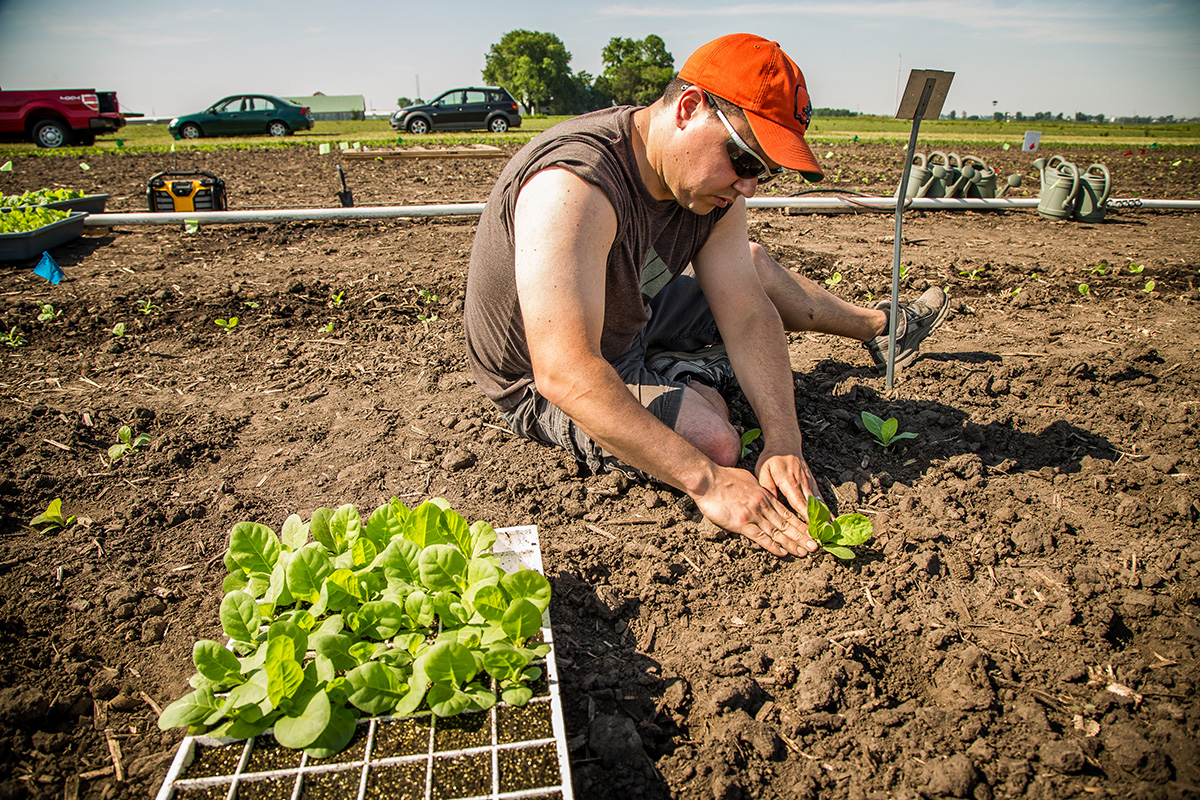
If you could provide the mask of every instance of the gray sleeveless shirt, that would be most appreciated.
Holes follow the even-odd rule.
[[[604,191],[616,212],[617,234],[607,259],[604,320],[601,338],[601,355],[611,362],[627,352],[650,317],[648,299],[688,266],[725,210],[719,208],[702,217],[673,202],[653,199],[639,175],[632,142],[632,115],[636,107],[625,106],[601,110],[567,120],[538,135],[509,161],[490,195],[478,227],[470,259],[464,312],[468,362],[474,377],[486,395],[503,411],[518,405],[534,380],[515,280],[514,215],[519,189],[536,173],[550,167],[562,167]],[[560,266],[564,271],[575,266],[566,262]]]

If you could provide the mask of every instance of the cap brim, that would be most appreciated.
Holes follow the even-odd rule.
[[[820,181],[824,174],[814,154],[808,145],[803,135],[794,130],[781,125],[751,111],[743,109],[758,142],[770,159],[785,168],[800,172],[808,181],[815,182]]]

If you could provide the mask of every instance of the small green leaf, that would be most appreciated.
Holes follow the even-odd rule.
[[[833,545],[825,545],[823,549],[840,559],[847,560],[852,560],[854,557],[854,553],[849,548]]]
[[[539,613],[544,612],[549,606],[551,595],[551,586],[548,580],[540,573],[527,569],[522,566],[514,573],[506,573],[502,575],[500,583],[502,587],[512,599],[524,598],[535,606]]]
[[[426,502],[414,509],[406,520],[404,536],[422,549],[435,544],[444,544],[446,540],[441,528],[442,509],[436,504],[432,502]]]
[[[492,525],[484,521],[477,521],[471,524],[470,529],[472,537],[472,547],[470,555],[474,558],[490,551],[496,540],[497,536],[495,529]]]
[[[216,699],[212,689],[200,689],[183,696],[166,707],[159,718],[158,723],[159,728],[164,731],[171,728],[195,725],[221,708],[223,702]]]
[[[322,545],[316,542],[304,546],[296,552],[287,565],[286,574],[288,588],[295,599],[304,602],[313,603],[319,599],[321,586],[334,569],[326,551]]]
[[[238,522],[230,532],[230,554],[237,566],[247,573],[259,572],[268,574],[272,572],[281,551],[281,547],[277,536],[269,527],[256,523]]]
[[[536,634],[541,628],[542,614],[533,603],[526,599],[518,598],[513,601],[501,619],[501,627],[512,639],[523,640]]]
[[[253,642],[258,631],[260,620],[259,610],[253,598],[248,594],[242,591],[232,591],[223,598],[220,607],[220,618],[223,630],[231,639],[244,642]]]
[[[274,732],[275,739],[283,746],[293,749],[305,748],[317,741],[330,723],[332,716],[332,708],[326,691],[318,691],[296,713],[283,716],[275,723]]]
[[[514,706],[524,706],[532,699],[533,695],[532,690],[524,686],[513,686],[502,690],[502,698],[504,702]]]
[[[861,544],[869,539],[872,534],[872,526],[870,520],[862,514],[854,513],[839,516],[838,521],[840,528],[840,536],[833,544],[840,545],[853,546]]]
[[[435,544],[427,546],[422,550],[418,559],[418,565],[422,584],[431,591],[438,592],[444,591],[457,592],[465,588],[466,582],[467,560],[453,545]]]
[[[469,710],[472,706],[472,698],[452,684],[435,683],[429,690],[426,698],[431,711],[439,717],[448,717],[455,716]]]
[[[268,682],[268,697],[273,707],[278,707],[282,700],[293,696],[303,683],[303,671],[294,657],[293,643],[284,636],[268,641],[266,657],[264,665]],[[302,747],[307,745],[308,741],[294,747]]]
[[[368,715],[382,715],[390,712],[409,690],[403,681],[401,671],[373,660],[346,673],[346,681],[353,688],[348,701]]]
[[[217,642],[209,640],[201,640],[196,642],[193,648],[193,661],[199,673],[210,681],[219,684],[231,682],[241,682],[240,674],[241,668],[240,663],[235,655]]]

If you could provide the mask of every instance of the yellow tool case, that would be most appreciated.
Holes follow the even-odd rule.
[[[157,173],[150,178],[147,185],[147,198],[149,210],[155,212],[221,211],[226,209],[225,184],[222,179],[210,173],[201,171],[189,172],[166,171]]]

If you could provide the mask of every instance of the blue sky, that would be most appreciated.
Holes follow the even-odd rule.
[[[679,69],[694,48],[725,33],[746,31],[778,40],[804,70],[815,105],[890,115],[895,112],[898,77],[913,68],[950,70],[957,73],[944,109],[983,115],[1004,111],[1200,117],[1200,1],[1089,1],[927,0],[750,3],[668,0],[636,2],[514,0],[478,2],[319,2],[315,0],[184,3],[173,0],[0,0],[0,85],[4,88],[92,88],[117,91],[124,109],[162,117],[196,111],[227,94],[254,91],[285,95],[362,94],[373,108],[390,109],[400,95],[430,99],[444,89],[480,83],[485,53],[505,32],[519,28],[556,33],[573,55],[572,68],[598,74],[602,69],[600,53],[610,37],[662,36]]]

